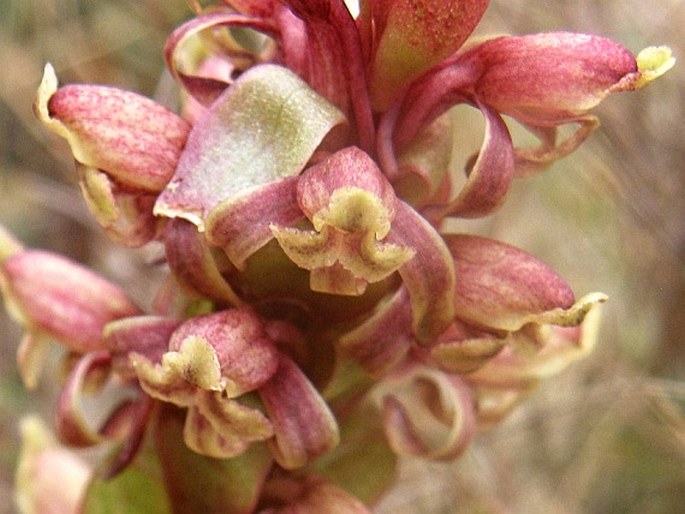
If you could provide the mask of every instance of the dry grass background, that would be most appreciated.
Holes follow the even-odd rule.
[[[481,436],[476,445],[455,465],[405,462],[398,488],[379,506],[379,512],[454,513],[682,513],[685,497],[685,153],[682,124],[685,113],[685,1],[494,0],[479,31],[521,33],[563,29],[593,32],[617,39],[634,51],[653,44],[668,44],[681,59],[673,71],[643,91],[612,97],[598,109],[603,126],[582,149],[541,176],[517,183],[504,210],[480,223],[461,224],[459,228],[486,233],[517,245],[549,262],[567,278],[579,295],[596,289],[610,294],[598,347],[591,357],[543,384],[529,402],[493,431]],[[42,129],[31,114],[31,102],[45,62],[53,62],[63,82],[80,81],[113,84],[152,96],[159,94],[163,68],[160,50],[168,30],[191,14],[183,0],[0,0],[0,220],[30,245],[55,250],[90,265],[120,283],[144,303],[149,296],[150,280],[141,267],[145,256],[110,245],[90,219],[76,190],[72,164],[66,146]],[[17,419],[24,413],[37,411],[49,418],[55,392],[48,379],[34,395],[22,390],[13,361],[20,332],[1,312],[0,323],[0,513],[10,513],[13,470],[18,451]]]

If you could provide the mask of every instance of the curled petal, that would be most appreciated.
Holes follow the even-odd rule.
[[[557,309],[568,309],[574,304],[574,295],[567,283],[547,265],[518,249],[506,244],[480,237],[460,234],[444,236],[454,260],[455,269],[458,277],[454,299],[455,310],[458,318],[476,326],[497,330],[513,332],[543,313]]]
[[[398,383],[381,384],[381,392],[385,432],[391,446],[399,455],[415,455],[431,459],[442,460],[453,459],[465,450],[475,433],[475,412],[473,400],[469,388],[458,378],[434,371],[423,369],[401,378]]]
[[[402,0],[369,2],[371,8],[362,10],[362,13],[372,15],[378,40],[370,78],[370,88],[375,109],[381,111],[415,78],[429,68],[437,64],[459,49],[476,26],[488,5],[488,0],[469,0],[457,2],[446,2],[442,0],[429,0],[421,3]]]
[[[223,11],[218,11],[201,15],[194,18],[177,28],[168,38],[165,47],[165,55],[168,67],[171,72],[195,100],[199,101],[203,105],[208,106],[233,82],[230,74],[222,78],[211,76],[206,76],[199,70],[188,70],[192,61],[197,59],[188,58],[188,52],[184,50],[195,37],[202,32],[223,27],[241,27],[253,29],[273,37],[277,28],[264,17]],[[247,53],[245,49],[238,50],[239,45],[231,40],[235,47],[236,61],[246,60]],[[253,64],[258,56],[252,56],[249,60],[249,64]],[[222,42],[226,46],[225,38]]]
[[[189,124],[175,114],[152,101],[134,93],[110,87],[87,85],[67,85],[57,90],[57,80],[53,68],[48,64],[38,92],[35,108],[38,117],[49,129],[67,139],[76,160],[86,166],[104,171],[120,184],[140,190],[155,192],[162,190],[171,177],[190,129]]]
[[[483,367],[466,377],[469,382],[490,390],[508,390],[523,391],[536,383],[540,379],[558,373],[571,363],[590,354],[596,342],[601,316],[600,305],[604,296],[596,293],[580,299],[566,315],[558,311],[556,316],[565,316],[562,322],[574,321],[575,325],[560,326],[554,325],[546,327],[545,345],[521,344],[509,345]],[[520,338],[528,336],[525,331],[515,336]],[[582,320],[577,319],[582,314]]]
[[[461,374],[469,373],[481,367],[501,351],[507,342],[506,337],[499,337],[491,333],[476,329],[456,320],[431,346],[429,350],[429,361],[447,372]]]
[[[66,387],[61,392],[55,417],[57,433],[62,441],[66,444],[79,447],[95,445],[105,440],[104,436],[91,428],[85,416],[81,403],[83,389],[89,373],[103,370],[110,371],[110,358],[106,352],[92,352],[80,359],[68,378]]]
[[[222,391],[221,371],[217,356],[211,345],[206,341],[200,338],[186,338],[178,350],[165,353],[162,357],[161,363],[152,362],[142,355],[134,353],[130,355],[131,363],[143,389],[154,398],[183,407],[192,406],[197,390]]]
[[[82,165],[77,162],[76,167],[78,173],[81,192],[90,211],[103,229],[112,240],[130,247],[139,247],[153,239],[157,234],[161,220],[153,216],[152,211],[156,198],[156,194],[143,192],[134,192],[118,186],[106,173],[94,168]]]
[[[356,235],[347,235],[327,226],[319,232],[301,231],[296,229],[280,228],[274,226],[271,230],[288,257],[300,267],[311,271],[310,285],[313,291],[350,295],[360,295],[365,292],[367,284],[382,281],[414,256],[411,249],[397,245],[378,243],[372,234]],[[350,195],[345,195],[348,199],[359,191],[355,191]]]
[[[246,260],[254,253],[274,238],[270,228],[271,224],[288,226],[296,223],[304,217],[296,201],[296,186],[298,177],[289,177],[284,179],[271,182],[248,192],[220,203],[208,216],[206,222],[206,237],[209,243],[222,248],[232,263],[239,269],[244,269]]]
[[[61,441],[71,446],[84,447],[95,445],[108,440],[124,440],[120,450],[105,472],[110,477],[122,470],[136,457],[144,436],[151,408],[150,398],[143,394],[136,398],[125,398],[110,408],[106,418],[97,429],[87,418],[82,401],[93,375],[98,379],[100,374],[109,372],[111,368],[111,360],[107,352],[92,352],[80,359],[70,374],[59,398],[55,419],[56,430]],[[107,400],[103,394],[99,400]],[[92,408],[88,414],[92,414]]]
[[[182,503],[192,512],[254,513],[266,477],[272,468],[272,460],[265,445],[252,445],[244,454],[228,459],[216,459],[207,457],[189,449],[187,445],[178,443],[183,440],[186,422],[186,413],[168,404],[162,404],[154,427],[153,438],[154,450],[161,466],[166,497],[174,504]]]
[[[340,112],[315,93],[305,82],[285,68],[270,64],[253,67],[244,73],[202,114],[193,127],[173,178],[158,199],[154,212],[165,217],[186,219],[204,231],[206,216],[223,201],[235,199],[252,189],[297,174],[302,170],[316,148],[331,128],[343,120]]]
[[[417,254],[399,269],[399,273],[409,293],[412,311],[412,325],[415,337],[421,342],[429,341],[443,332],[452,320],[454,315],[454,291],[456,279],[451,255],[442,238],[425,219],[404,202],[398,201],[396,217],[393,223],[393,228],[388,237],[388,242],[414,249]]]
[[[503,339],[492,336],[490,337],[473,338],[460,341],[456,341],[444,342],[436,346],[431,349],[431,356],[441,369],[453,373],[462,374],[469,373],[481,367],[501,351],[506,343]]]
[[[431,201],[441,201],[443,196],[449,195],[449,184],[446,180],[451,160],[454,140],[453,117],[449,115],[443,115],[421,131],[412,141],[398,152],[396,162],[383,167],[386,175],[390,176],[397,196],[410,204],[422,206]],[[379,154],[386,151],[386,155],[394,150],[381,148],[382,140],[379,128]],[[391,145],[391,140],[387,137],[387,143]]]
[[[515,173],[517,178],[530,176],[545,169],[546,166],[571,153],[581,145],[590,134],[599,127],[599,121],[596,116],[587,114],[558,122],[565,124],[575,123],[579,126],[569,137],[558,143],[556,136],[557,127],[543,124],[539,126],[527,125],[527,129],[532,132],[542,141],[538,147],[524,148],[516,148]]]
[[[285,4],[299,17],[305,22],[308,39],[304,50],[307,61],[303,70],[303,75],[312,87],[347,114],[347,104],[351,105],[352,116],[348,116],[354,123],[358,136],[360,148],[370,152],[374,147],[374,123],[367,85],[365,64],[359,32],[356,24],[345,4],[336,0],[285,0]]]
[[[637,73],[626,77],[613,88],[611,92],[620,91],[627,91],[639,89],[668,71],[675,65],[675,59],[670,48],[665,46],[644,48],[636,57],[637,67]]]
[[[170,348],[178,348],[163,354],[161,364],[154,364],[140,354],[133,354],[131,359],[143,389],[154,398],[183,407],[188,407],[184,430],[184,440],[191,449],[205,455],[218,458],[234,457],[245,452],[252,442],[267,439],[273,434],[270,422],[258,409],[241,404],[226,395],[226,387],[217,353],[212,345],[203,337],[192,334],[197,324],[187,326],[194,318],[178,329],[170,344]]]
[[[426,208],[426,214],[430,217],[440,219],[447,215],[470,218],[484,216],[496,210],[503,202],[513,179],[514,173],[514,148],[507,128],[504,122],[496,112],[483,104],[477,103],[485,118],[486,126],[483,144],[475,162],[470,170],[467,170],[468,178],[466,183],[456,199],[445,205]]]
[[[602,101],[609,93],[639,88],[669,70],[675,64],[668,47],[647,48],[638,60],[624,47],[605,38],[590,35],[564,32],[553,32],[516,37],[499,37],[485,41],[465,53],[449,59],[413,84],[405,96],[395,136],[397,145],[405,145],[423,127],[456,103],[479,101],[502,113],[509,114],[521,122],[537,126],[548,126],[572,122]]]
[[[184,352],[184,347],[189,344],[202,350],[202,359],[209,358],[209,347],[219,367],[221,388],[230,398],[258,388],[274,374],[278,366],[278,352],[267,334],[258,316],[251,310],[244,308],[223,311],[203,316],[197,316],[186,321],[174,332],[169,344],[169,350]],[[218,383],[213,371],[210,380],[205,382],[200,369],[187,379],[204,389],[216,390]]]
[[[357,147],[351,146],[338,151],[322,162],[306,170],[297,185],[297,198],[301,209],[318,231],[327,223],[340,230],[351,232],[362,230],[372,231],[378,239],[384,238],[388,233],[394,215],[396,201],[392,186],[385,178],[369,155]],[[337,198],[348,189],[358,189],[368,193],[377,205],[369,206],[362,205],[351,214],[336,204],[343,199]],[[354,205],[345,205],[345,207],[357,207]],[[359,198],[359,202],[363,202],[365,198]]]
[[[275,460],[285,469],[294,469],[304,466],[311,460],[332,450],[339,443],[339,433],[337,424],[333,415],[323,399],[295,363],[281,354],[278,372],[258,391],[274,429],[275,438],[268,442]]]

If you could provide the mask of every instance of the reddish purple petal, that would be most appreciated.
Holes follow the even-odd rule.
[[[476,160],[471,169],[467,171],[468,177],[466,183],[456,199],[443,206],[433,206],[426,209],[426,213],[429,218],[441,219],[445,216],[455,216],[467,218],[471,218],[484,216],[496,210],[503,203],[514,176],[514,148],[507,128],[504,122],[496,112],[483,104],[477,103],[484,116],[486,123],[485,133],[483,143]]]
[[[192,339],[201,339],[209,343],[214,350],[224,379],[223,389],[229,397],[237,396],[260,387],[275,373],[278,366],[278,356],[276,348],[267,334],[259,317],[251,309],[243,308],[222,311],[202,316],[196,316],[184,322],[173,334],[169,344],[169,351],[179,351],[186,341]]]
[[[392,230],[387,238],[389,242],[414,249],[417,254],[398,270],[408,291],[411,302],[414,334],[420,342],[429,341],[441,333],[451,323],[454,313],[454,303],[455,274],[451,256],[441,236],[423,217],[402,201],[398,201],[396,215]]]
[[[503,37],[490,40],[473,49],[460,59],[483,70],[474,88],[477,96],[484,102],[496,109],[523,120],[550,119],[583,113],[596,105],[626,76],[637,71],[636,59],[626,48],[610,40],[592,35],[561,32],[551,32],[518,37]]]
[[[183,321],[162,316],[144,315],[142,316],[132,316],[110,322],[104,327],[103,334],[105,344],[110,352],[112,359],[112,366],[119,375],[125,378],[135,378],[135,374],[129,359],[129,354],[134,353],[140,354],[153,363],[160,363],[164,353],[168,351],[169,341],[173,333]]]
[[[177,28],[168,38],[165,47],[165,52],[168,68],[193,98],[208,107],[233,81],[229,75],[223,80],[213,77],[202,76],[200,70],[187,70],[188,64],[183,62],[183,47],[191,39],[197,36],[201,32],[222,27],[243,27],[250,28],[274,37],[276,29],[275,25],[268,20],[263,18],[232,12],[219,11],[208,13],[194,18]]]
[[[406,288],[402,286],[392,297],[381,301],[371,316],[360,325],[339,339],[338,344],[343,351],[362,366],[367,372],[375,376],[383,376],[404,360],[413,343],[411,306]]]
[[[574,304],[574,295],[566,281],[547,265],[522,251],[507,244],[475,236],[459,234],[445,236],[445,241],[454,259],[454,265],[458,279],[455,291],[454,302],[457,317],[469,323],[488,329],[514,331],[531,320],[530,316],[557,309],[568,309]]]
[[[270,226],[275,225],[291,226],[304,218],[296,199],[296,187],[299,177],[289,177],[281,180],[269,183],[258,189],[221,203],[208,215],[206,222],[206,236],[209,243],[222,248],[233,264],[240,269],[244,269],[246,259],[269,242],[274,237]]]
[[[106,322],[140,313],[139,309],[120,288],[88,269],[64,257],[44,251],[34,250],[24,250],[14,254],[0,264],[0,272],[3,277],[3,291],[16,308],[17,312],[30,330],[36,330],[55,338],[74,352],[83,353],[104,348],[102,331]]]
[[[94,372],[110,371],[110,359],[107,352],[93,352],[81,358],[69,375],[66,385],[60,394],[55,417],[55,429],[62,442],[71,446],[81,447],[90,446],[103,442],[106,438],[90,425],[81,402],[88,373]]]
[[[293,361],[282,355],[278,372],[258,391],[274,428],[275,439],[270,442],[270,447],[276,461],[284,468],[291,469],[302,467],[315,458],[332,450],[339,443],[339,432],[335,418],[319,393]]]
[[[307,49],[307,69],[305,77],[312,87],[347,114],[351,110],[354,116],[349,116],[354,122],[358,136],[360,147],[366,151],[373,151],[375,132],[368,90],[360,37],[355,23],[344,3],[338,0],[286,0],[283,2],[305,21],[308,36]]]

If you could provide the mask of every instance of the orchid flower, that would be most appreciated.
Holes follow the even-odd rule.
[[[4,230],[0,232],[0,283],[8,305],[28,330],[18,358],[26,384],[34,386],[42,347],[36,341],[48,335],[69,349],[69,374],[58,404],[57,433],[71,447],[118,441],[103,476],[92,476],[82,504],[90,505],[122,491],[107,480],[133,476],[140,465],[156,470],[144,484],[181,509],[214,512],[369,512],[360,499],[371,504],[392,482],[397,454],[449,461],[465,452],[479,429],[501,420],[541,378],[557,372],[592,349],[602,293],[576,297],[570,285],[549,266],[524,251],[488,238],[443,232],[446,220],[490,216],[505,202],[513,180],[537,173],[576,149],[599,125],[591,110],[612,93],[639,89],[672,68],[674,60],[668,47],[651,47],[635,55],[620,44],[599,36],[565,32],[469,39],[490,3],[486,0],[361,0],[354,14],[342,0],[225,0],[205,9],[190,1],[196,15],[169,35],[163,55],[182,92],[180,115],[136,93],[101,85],[73,84],[59,87],[55,71],[48,65],[34,105],[39,121],[70,144],[85,202],[110,239],[130,247],[158,243],[168,275],[149,309],[139,308],[117,287],[79,265],[48,253],[25,248]],[[481,145],[461,171],[452,166],[452,145],[461,121],[450,109],[461,104],[475,108],[485,119]],[[92,426],[80,402],[94,384],[117,383],[131,395],[110,408],[104,424]],[[510,122],[518,122],[539,140],[538,146],[519,148],[510,135]],[[577,125],[570,137],[558,138],[558,127]]]

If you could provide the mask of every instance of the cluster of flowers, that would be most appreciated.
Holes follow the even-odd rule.
[[[158,462],[160,482],[175,513],[192,503],[196,512],[364,512],[391,482],[396,454],[446,460],[460,455],[479,429],[500,421],[543,376],[556,372],[591,349],[600,292],[576,299],[569,285],[547,265],[513,246],[485,238],[441,230],[445,219],[485,217],[502,206],[513,179],[527,177],[573,151],[599,124],[588,111],[611,93],[638,89],[673,66],[668,48],[649,48],[636,57],[617,43],[593,35],[559,32],[466,41],[488,6],[488,0],[362,0],[355,16],[341,0],[229,0],[202,10],[172,33],[165,48],[166,61],[183,92],[181,115],[135,93],[98,85],[58,85],[54,70],[47,66],[34,109],[42,124],[68,141],[75,159],[81,191],[91,212],[112,240],[127,246],[161,245],[168,274],[149,309],[143,310],[120,288],[78,264],[49,252],[27,249],[6,232],[0,233],[0,275],[7,306],[27,329],[17,359],[26,386],[36,386],[49,340],[68,348],[68,376],[57,407],[56,431],[63,444],[79,448],[118,440],[112,456],[99,472],[77,474],[87,490],[64,501],[73,508],[102,500],[107,480],[147,458]],[[449,109],[461,103],[479,110],[485,122],[482,144],[462,173],[450,168],[454,135],[469,129]],[[107,381],[128,392],[97,427],[87,420],[81,396]],[[34,465],[26,506],[44,502],[40,484],[61,471]],[[536,147],[515,147],[502,115],[520,123],[540,141]],[[569,137],[556,136],[561,125],[577,126]],[[52,459],[53,467],[73,467],[71,460]]]

